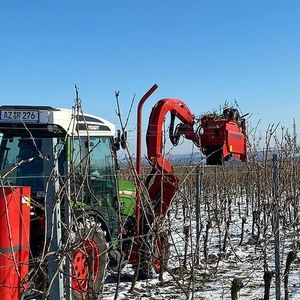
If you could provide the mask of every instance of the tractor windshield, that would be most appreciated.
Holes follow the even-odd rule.
[[[61,154],[63,149],[62,144],[59,139],[55,139],[48,137],[38,138],[17,136],[11,137],[4,135],[1,142],[0,153],[0,172],[2,183],[8,185],[27,186],[31,186],[33,194],[42,194],[53,166],[53,159],[51,163],[53,147],[53,142],[56,142],[56,149],[60,148]],[[59,163],[59,171],[63,173],[63,155],[60,156]]]

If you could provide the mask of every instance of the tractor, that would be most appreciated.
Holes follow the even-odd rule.
[[[114,125],[102,118],[83,112],[79,101],[70,109],[63,109],[46,106],[23,106],[5,105],[0,107],[0,132],[2,136],[0,151],[0,177],[1,183],[0,206],[0,226],[1,230],[0,243],[0,299],[97,299],[101,293],[108,268],[112,272],[119,272],[128,262],[133,266],[140,278],[149,276],[149,264],[157,271],[161,271],[162,265],[157,252],[167,260],[169,249],[167,239],[160,237],[154,242],[154,251],[148,251],[154,234],[150,231],[166,217],[179,183],[178,178],[174,175],[171,162],[166,159],[162,152],[162,127],[167,113],[171,112],[170,139],[174,146],[181,135],[193,142],[207,157],[208,164],[220,164],[233,156],[246,162],[246,135],[245,120],[233,110],[227,111],[222,115],[212,117],[207,115],[198,120],[181,100],[167,98],[157,102],[150,115],[147,133],[147,156],[152,168],[145,182],[138,180],[134,183],[118,180],[118,169],[117,150],[126,143],[121,133],[116,134]],[[141,178],[141,111],[143,104],[158,86],[153,86],[139,102],[138,113],[136,174]],[[140,191],[147,190],[149,211],[143,211],[144,196]],[[174,118],[181,120],[174,130]],[[144,241],[141,236],[151,237]]]

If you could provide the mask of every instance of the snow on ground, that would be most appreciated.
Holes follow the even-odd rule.
[[[174,207],[170,217],[171,223],[171,253],[168,268],[169,273],[165,272],[163,276],[163,281],[159,281],[159,276],[155,275],[154,279],[137,281],[131,292],[131,288],[133,277],[133,270],[128,266],[122,271],[121,280],[117,291],[117,280],[111,276],[108,276],[101,299],[113,299],[117,293],[116,299],[218,299],[232,299],[230,290],[232,281],[236,276],[242,280],[243,286],[238,294],[239,299],[263,299],[264,293],[264,261],[263,250],[265,249],[269,269],[274,271],[274,236],[271,231],[271,226],[263,239],[256,243],[251,234],[252,219],[247,217],[243,243],[239,246],[241,234],[241,221],[237,207],[233,202],[232,207],[232,217],[229,229],[230,233],[225,252],[220,251],[221,239],[216,225],[209,230],[208,261],[204,262],[203,249],[205,229],[203,227],[200,236],[200,250],[199,265],[195,265],[196,237],[196,224],[194,211],[191,215],[191,219],[185,220],[185,224],[189,224],[192,235],[185,245],[185,237],[183,233],[183,220],[182,209],[175,214]],[[300,261],[298,257],[292,264],[289,279],[289,299],[300,299]],[[292,249],[292,244],[288,237],[288,233],[281,230],[281,297],[284,297],[283,275],[287,253]],[[271,287],[270,299],[275,299],[275,277],[273,277]],[[207,218],[203,204],[201,210],[201,220],[204,225]],[[187,252],[186,268],[183,267],[185,248],[186,246]],[[222,223],[221,234],[222,240],[226,230]]]

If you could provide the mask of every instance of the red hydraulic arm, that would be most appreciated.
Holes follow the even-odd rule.
[[[226,108],[221,115],[214,114],[210,115],[205,115],[200,119],[200,123],[195,131],[194,126],[198,122],[193,114],[185,104],[184,102],[178,99],[161,99],[153,108],[149,118],[149,122],[146,139],[148,152],[148,158],[153,168],[146,182],[150,198],[156,214],[164,218],[169,208],[170,203],[178,188],[178,179],[174,173],[171,162],[164,157],[162,141],[163,135],[163,126],[167,112],[171,112],[171,123],[169,131],[169,136],[173,145],[177,144],[180,135],[184,135],[186,139],[192,140],[195,145],[207,156],[207,164],[214,165],[222,164],[224,160],[234,157],[243,161],[247,161],[246,148],[246,136],[245,119],[241,117],[236,109],[232,108]],[[176,116],[182,122],[176,127],[175,134],[173,131],[174,120]]]
[[[153,182],[148,190],[152,205],[157,215],[164,216],[167,212],[171,201],[178,188],[178,178],[174,175],[171,162],[165,158],[162,152],[162,130],[166,114],[170,111],[173,116],[177,117],[186,125],[182,125],[182,131],[184,131],[187,138],[192,139],[196,137],[192,129],[196,118],[181,100],[173,99],[162,99],[153,108],[150,116],[146,139],[147,143],[148,157],[153,167],[153,171],[148,177],[146,183],[147,187],[153,177]],[[138,175],[141,175],[141,148],[140,144],[141,136],[141,110],[145,101],[153,92],[158,87],[155,85],[150,89],[140,101],[138,109],[138,132],[137,171]],[[138,195],[136,203],[136,233],[138,237],[140,233],[146,233],[144,228],[145,224],[141,224],[141,220],[142,215],[141,210],[141,202],[140,195]],[[141,245],[141,240],[137,238],[135,246],[130,256],[130,260],[133,265],[137,264],[139,258],[141,259],[140,249]]]
[[[171,162],[164,156],[163,149],[163,128],[166,115],[171,113],[171,121],[169,129],[169,137],[173,145],[177,145],[181,135],[190,140],[207,156],[207,164],[221,164],[231,156],[246,161],[246,145],[245,120],[241,118],[235,109],[230,109],[224,110],[223,115],[207,115],[202,117],[199,122],[182,100],[166,98],[157,102],[150,114],[146,138],[147,149],[147,153],[149,161],[152,166],[152,170],[146,180],[146,184],[151,202],[151,206],[159,220],[163,220],[169,209],[172,200],[179,186],[179,181],[173,170]],[[141,113],[142,107],[145,101],[153,92],[158,87],[155,85],[149,90],[141,100],[139,104],[138,115],[138,138],[137,173],[141,176]],[[139,195],[136,204],[136,234],[148,234],[149,226],[145,222],[141,220],[143,216],[149,217],[146,212],[141,213],[141,200]],[[130,258],[131,263],[136,264],[138,259],[147,261],[146,258],[141,259],[140,249],[143,243],[138,238]],[[179,123],[174,130],[174,121],[176,117],[183,123]]]
[[[170,203],[178,187],[178,178],[174,175],[171,162],[165,158],[162,152],[163,150],[162,142],[163,126],[167,112],[171,113],[172,118],[177,117],[182,123],[180,132],[185,135],[186,138],[192,140],[197,145],[199,145],[199,137],[194,133],[193,126],[195,122],[195,116],[184,103],[184,102],[178,99],[162,99],[154,106],[150,115],[146,139],[148,154],[148,158],[153,167],[153,171],[149,176],[146,183],[150,181],[153,176],[153,181],[151,185],[148,189],[150,198],[154,207],[156,213],[163,216],[167,213]]]

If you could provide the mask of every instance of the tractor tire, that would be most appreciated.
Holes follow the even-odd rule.
[[[82,221],[79,223],[81,228],[79,231],[75,232],[76,238],[75,248],[72,254],[71,268],[72,278],[71,277],[72,293],[73,299],[79,300],[88,299],[98,299],[102,291],[105,278],[108,261],[108,246],[105,238],[105,234],[101,228],[100,224],[89,221],[87,223]]]

